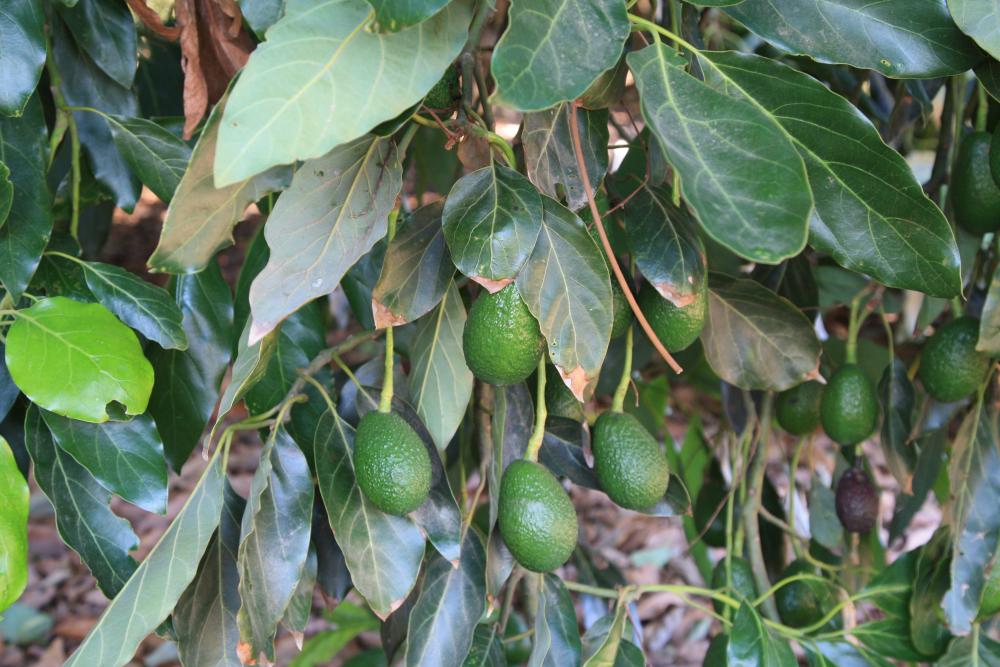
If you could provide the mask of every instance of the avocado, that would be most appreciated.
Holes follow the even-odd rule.
[[[707,290],[704,286],[696,291],[694,301],[681,308],[663,297],[649,282],[645,282],[639,290],[637,303],[662,344],[669,352],[677,352],[685,349],[698,338],[704,326],[707,308]]]
[[[994,562],[992,567],[986,577],[982,593],[978,620],[984,620],[1000,612],[1000,563]]]
[[[463,339],[464,355],[469,368],[477,378],[494,385],[508,385],[523,381],[535,370],[543,352],[544,340],[536,320],[520,296],[513,283],[492,294],[482,293],[472,305],[464,328]]]
[[[991,135],[985,132],[970,132],[962,139],[951,176],[951,189],[949,194],[957,224],[973,235],[980,235],[997,230],[1000,226],[1000,189],[991,172]]]
[[[508,548],[518,562],[527,569],[536,572],[548,572],[564,564],[572,554],[577,542],[578,530],[576,512],[568,495],[554,475],[539,463],[521,459],[511,463],[503,474],[499,496],[498,521],[501,534]]]
[[[576,398],[566,385],[557,368],[553,365],[547,363],[546,372],[545,401],[549,416],[563,417],[581,423],[585,418],[583,406]]]
[[[749,563],[744,558],[732,557],[730,565],[732,588],[727,587],[725,561],[724,557],[717,563],[713,571],[711,582],[714,590],[725,592],[738,601],[745,601],[752,604],[758,594],[752,570]],[[728,606],[717,600],[713,600],[713,606],[716,612],[721,615]]]
[[[940,327],[927,341],[921,354],[919,376],[927,392],[937,400],[946,403],[958,401],[976,391],[989,369],[990,360],[987,355],[976,350],[979,333],[979,320],[964,315]]]
[[[633,313],[625,295],[614,275],[611,275],[611,281],[612,303],[612,318],[611,339],[617,338],[624,334],[633,321]]]
[[[702,667],[727,667],[728,663],[727,653],[728,647],[728,635],[724,634],[719,634],[712,639],[706,652],[702,665]]]
[[[861,467],[852,467],[843,473],[837,485],[835,499],[835,505],[836,513],[842,525],[847,531],[855,533],[867,533],[875,527],[878,518],[879,502],[878,492],[868,474]]]
[[[431,89],[424,98],[423,104],[427,107],[436,111],[451,111],[455,109],[462,96],[458,70],[454,65],[450,65],[442,77]]]
[[[831,439],[843,446],[852,446],[866,439],[875,429],[878,416],[878,404],[874,386],[861,368],[853,364],[847,364],[836,371],[830,379],[821,399],[821,419],[824,430]]]
[[[386,513],[402,516],[416,509],[427,499],[432,477],[431,461],[424,442],[409,424],[396,414],[373,411],[363,416],[357,427],[354,444],[354,466],[357,484],[368,500],[376,507]]]
[[[775,600],[782,623],[794,628],[801,628],[813,625],[821,620],[836,603],[836,594],[831,584],[812,580],[797,580],[781,587],[775,594]],[[799,574],[818,574],[809,562],[803,559],[797,559],[786,568],[782,575],[783,580]]]
[[[803,436],[813,432],[820,424],[820,408],[823,392],[823,386],[817,381],[808,381],[800,384],[779,394],[777,398],[776,413],[778,424],[787,432],[796,436]]]
[[[595,472],[601,487],[615,503],[624,508],[641,511],[650,508],[664,496],[669,480],[669,466],[663,450],[657,441],[633,415],[614,411],[605,411],[598,418],[594,426],[592,441]]]

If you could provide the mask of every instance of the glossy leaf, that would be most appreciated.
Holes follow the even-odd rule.
[[[534,420],[534,402],[524,382],[495,389],[493,411],[491,418],[492,457],[488,471],[488,481],[490,489],[499,489],[503,474],[509,464],[523,457],[533,428]],[[490,506],[490,528],[496,524],[499,496],[492,492],[489,496]]]
[[[187,587],[196,575],[199,563],[220,521],[223,504],[225,473],[221,446],[216,451],[182,509],[121,591],[109,604],[95,626],[66,663],[64,667],[91,667],[95,665],[118,667],[130,661],[142,640],[166,619]]]
[[[135,335],[100,304],[83,304],[64,297],[41,299],[28,309],[18,311],[18,317],[7,333],[5,356],[8,368],[16,384],[33,402],[52,412],[83,421],[103,422],[108,420],[107,404],[113,401],[123,404],[126,414],[135,415],[145,411],[153,384],[153,369],[144,356]]]
[[[476,531],[470,529],[466,533],[457,567],[438,554],[433,555],[427,565],[420,594],[409,616],[407,637],[406,666],[435,665],[461,667],[471,647],[476,625],[485,610],[486,601],[485,578],[485,552],[483,543]]]
[[[507,667],[507,661],[502,636],[497,624],[481,624],[476,627],[473,637],[472,645],[466,658],[463,667]]]
[[[147,511],[165,514],[167,507],[167,469],[163,454],[163,446],[153,420],[147,415],[139,415],[128,421],[109,421],[97,424],[70,419],[42,410],[41,414],[56,443],[89,471],[100,484],[109,491]]]
[[[623,643],[623,635],[629,620],[626,605],[618,604],[613,614],[601,618],[588,630],[587,634],[583,639],[585,654],[589,654],[583,667],[614,667],[617,663],[618,656]]]
[[[687,61],[663,44],[655,44],[627,56],[639,91],[643,115],[680,177],[682,192],[704,229],[715,240],[741,256],[754,261],[773,264],[799,253],[805,244],[813,204],[803,160],[785,132],[770,114],[748,101],[726,95],[683,71]]]
[[[538,606],[535,617],[533,648],[528,663],[528,667],[557,667],[580,664],[582,647],[573,602],[561,579],[552,574],[533,575],[539,583]]]
[[[198,272],[204,268],[219,250],[233,243],[232,230],[251,203],[287,186],[292,172],[286,168],[277,168],[223,187],[217,187],[213,177],[213,171],[220,124],[227,98],[223,97],[213,110],[192,153],[188,166],[172,197],[157,247],[148,262],[152,270],[181,274]]]
[[[744,602],[740,607],[734,619],[732,631],[727,646],[727,660],[729,667],[795,667],[799,664],[792,651],[787,639],[774,636],[764,624],[762,619],[754,609]]]
[[[0,108],[0,117],[21,114],[36,87],[46,58],[45,35],[45,16],[42,0],[11,0],[5,4],[4,12],[0,14],[0,42],[6,46],[0,53]]]
[[[835,551],[840,548],[844,531],[835,510],[835,495],[833,490],[814,476],[809,490],[808,505],[810,534],[813,539],[826,548]]]
[[[248,322],[240,338],[237,354],[233,364],[231,379],[225,390],[221,399],[219,414],[226,414],[264,376],[278,346],[279,332],[273,332],[254,344],[248,344],[247,340],[250,332],[250,323]]]
[[[441,220],[443,203],[439,201],[423,207],[413,213],[400,228],[387,248],[381,274],[372,294],[372,307],[376,328],[402,324],[415,320],[435,308],[448,288],[454,273],[454,267],[449,256]]]
[[[948,0],[947,5],[951,15],[959,29],[974,40],[978,45],[996,59],[1000,59],[1000,7],[995,3],[976,2],[975,0]]]
[[[443,216],[444,233],[454,264],[461,272],[495,292],[511,282],[528,259],[536,243],[541,226],[543,209],[539,194],[527,179],[514,170],[491,162],[488,166],[468,174],[455,183],[446,201]]]
[[[284,429],[279,428],[267,441],[253,479],[241,528],[238,561],[240,598],[242,602],[237,618],[241,636],[240,655],[245,658],[257,659],[262,653],[274,661],[274,636],[301,578],[308,554],[313,500],[313,481],[305,457]]]
[[[540,0],[532,2],[514,0],[509,10],[508,27],[494,49],[491,70],[497,83],[496,102],[525,111],[539,111],[579,97],[604,71],[614,67],[621,55],[630,27],[624,5],[614,0]]]
[[[394,142],[368,135],[348,144],[340,146],[324,157],[308,162],[298,169],[289,188],[280,197],[266,224],[264,232],[270,251],[268,263],[252,283],[250,297],[253,322],[249,342],[255,342],[272,330],[287,316],[312,299],[332,292],[348,269],[386,233],[388,212],[393,208],[401,187],[402,171]]]
[[[34,478],[54,508],[57,528],[62,541],[77,553],[93,574],[101,591],[109,598],[115,597],[136,568],[136,563],[128,553],[139,546],[139,541],[128,522],[114,514],[108,506],[111,496],[86,469],[55,444],[38,408],[30,405],[25,417],[25,444],[34,465]]]
[[[50,237],[52,226],[52,200],[47,183],[47,130],[38,96],[30,98],[20,118],[9,118],[0,113],[0,160],[10,169],[10,181],[13,187],[13,194],[8,217],[11,224],[0,225],[0,282],[13,297],[19,298],[31,280]],[[6,48],[0,56],[0,72],[7,72],[3,61],[8,52]],[[18,0],[18,5],[35,3]],[[5,15],[0,15],[0,27],[5,19]]]
[[[938,479],[942,467],[946,462],[945,452],[948,446],[948,435],[943,428],[924,432],[913,444],[919,450],[912,478],[912,487],[909,493],[901,492],[897,497],[889,530],[890,540],[893,541],[904,533],[912,520],[923,506],[927,496]]]
[[[115,145],[126,162],[141,182],[152,190],[162,201],[169,203],[185,172],[192,152],[186,143],[157,123],[143,118],[110,115],[106,116]]]
[[[27,481],[22,475],[10,446],[4,437],[0,435],[0,495],[5,500],[0,508],[0,614],[19,598],[28,581],[28,537],[27,528],[29,504],[29,490]]]
[[[248,390],[245,397],[248,408],[252,414],[261,414],[280,403],[299,376],[299,370],[306,367],[324,346],[324,337],[323,304],[318,301],[306,305],[282,323],[277,332],[275,348],[267,362],[265,372]]]
[[[240,0],[239,7],[243,17],[259,39],[263,39],[267,30],[280,19],[284,12],[286,0]]]
[[[517,279],[517,288],[532,314],[538,319],[541,331],[547,341],[550,358],[577,399],[582,401],[593,393],[610,339],[611,323],[611,293],[609,271],[603,255],[579,218],[554,200],[543,197],[544,216],[541,230],[531,256]]]
[[[722,379],[740,388],[782,391],[818,375],[820,345],[808,319],[788,301],[751,280],[730,280],[721,278],[710,282],[708,315],[701,337],[707,359],[712,368]]]
[[[580,175],[571,136],[570,123],[574,120],[571,104],[564,103],[550,109],[524,115],[522,141],[528,178],[544,193],[556,199],[565,198],[568,208],[575,211],[587,205],[587,198]],[[576,112],[576,118],[579,125],[584,162],[591,187],[598,188],[608,168],[608,112],[603,110],[589,111],[581,109]]]
[[[913,472],[916,466],[917,456],[913,445],[909,440],[914,421],[915,391],[908,374],[906,364],[894,356],[891,363],[886,369],[878,385],[878,391],[884,417],[882,422],[880,442],[889,470],[904,489],[908,489]]]
[[[297,584],[280,623],[289,631],[298,646],[302,646],[306,627],[310,620],[314,594],[316,586],[318,562],[316,550],[311,542],[308,547],[307,557]]]
[[[81,50],[85,52],[103,72],[125,89],[131,86],[137,69],[137,42],[134,20],[127,6],[116,0],[77,0],[72,7],[58,7],[58,12]]]
[[[587,432],[581,424],[571,419],[550,416],[546,421],[546,425],[542,447],[539,451],[539,461],[558,477],[565,477],[576,485],[599,490],[600,486],[592,469],[588,466],[584,452],[584,445],[588,437]]]
[[[422,99],[458,54],[466,40],[471,11],[467,0],[457,0],[431,19],[401,33],[379,34],[366,29],[372,8],[363,0],[288,0],[284,17],[268,30],[267,40],[254,51],[232,91],[220,135],[215,175],[217,185],[224,186],[238,182],[274,166],[321,157],[336,147],[354,141],[382,122],[393,118]]]
[[[957,29],[943,0],[892,0],[876,3],[860,3],[853,0],[746,0],[726,11],[757,34],[785,51],[807,55],[820,62],[849,64],[864,69],[872,69],[892,78],[927,78],[961,73],[972,67],[981,58],[974,44]]]
[[[318,667],[329,663],[346,645],[363,632],[377,632],[381,624],[367,609],[348,602],[342,602],[326,615],[336,627],[331,630],[324,630],[311,637],[302,648],[301,653],[291,661],[289,667]]]
[[[395,32],[425,21],[433,16],[448,4],[450,0],[368,0],[369,4],[375,9],[375,23],[378,29],[387,32]]]

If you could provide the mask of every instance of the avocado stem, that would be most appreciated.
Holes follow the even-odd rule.
[[[629,326],[626,333],[625,346],[625,355],[622,373],[615,392],[613,396],[612,411],[617,412],[623,412],[624,401],[631,381],[631,375],[633,356],[633,327]]]
[[[529,461],[537,461],[539,452],[544,440],[545,424],[547,417],[547,410],[545,400],[546,374],[545,357],[544,353],[539,361],[537,371],[535,425],[527,446],[524,458]]]
[[[394,341],[393,328],[390,324],[386,329],[385,340],[385,352],[383,382],[378,409],[382,413],[390,413],[394,387],[394,378],[393,374],[394,360]],[[395,235],[396,223],[400,209],[397,205],[389,214],[387,224],[387,242],[391,243]]]

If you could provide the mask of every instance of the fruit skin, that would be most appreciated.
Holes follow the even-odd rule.
[[[461,92],[458,69],[450,65],[442,77],[431,89],[424,98],[423,104],[429,108],[437,110],[448,110],[453,109],[461,98]]]
[[[727,667],[728,663],[727,653],[728,645],[728,635],[724,634],[720,634],[713,638],[709,645],[708,649],[703,660],[702,667]]]
[[[793,628],[800,628],[812,625],[819,621],[835,603],[835,594],[831,584],[808,580],[798,580],[783,586],[775,594],[776,605],[782,622]],[[792,562],[782,573],[781,579],[804,573],[817,574],[811,565],[805,559],[799,559]]]
[[[960,145],[951,180],[950,198],[953,204],[956,222],[967,231],[976,235],[980,235],[997,230],[1000,226],[1000,187],[991,172],[991,135],[985,132],[971,132],[964,137]]]
[[[995,562],[986,579],[983,590],[979,613],[977,619],[984,620],[1000,612],[1000,563]]]
[[[787,432],[796,436],[803,436],[813,432],[820,424],[820,408],[823,392],[823,387],[819,382],[809,381],[800,384],[779,394],[777,398],[776,415],[779,425]]]
[[[868,474],[862,468],[852,467],[843,473],[837,485],[835,499],[835,509],[840,522],[847,531],[855,533],[866,533],[875,527],[878,518],[879,502],[878,492]]]
[[[624,334],[633,321],[633,314],[625,295],[613,274],[611,280],[612,304],[613,306],[612,317],[611,340],[617,338]]]
[[[402,516],[416,509],[426,500],[431,485],[432,473],[431,463],[426,447],[417,433],[399,415],[374,411],[368,413],[360,420],[355,434],[354,465],[357,483],[367,499],[380,510],[387,513]]]
[[[650,283],[645,282],[640,289],[637,300],[640,309],[646,317],[660,341],[668,351],[675,352],[685,349],[697,339],[704,326],[707,307],[707,289],[698,289],[694,302],[680,309],[670,301],[662,297]]]
[[[601,487],[615,503],[622,507],[640,511],[650,508],[663,497],[669,482],[669,464],[659,444],[632,414],[605,410],[598,418],[594,426],[592,441],[595,472]]]
[[[758,595],[751,567],[745,559],[734,557],[730,561],[732,588],[728,590],[729,595],[739,601],[745,600],[751,603]],[[725,559],[721,559],[716,565],[713,571],[711,582],[714,590],[723,591],[727,590],[726,581]],[[713,600],[713,606],[716,612],[721,615],[727,606],[718,600]]]
[[[566,385],[556,367],[550,364],[546,368],[545,400],[548,413],[551,416],[563,417],[581,423],[585,418],[583,404],[578,401]]]
[[[463,347],[467,365],[476,377],[491,384],[500,386],[517,383],[525,379],[534,371],[543,352],[544,340],[537,322],[512,284],[493,294],[484,293],[472,304],[463,333]]]
[[[852,364],[847,364],[836,371],[830,379],[824,392],[821,403],[821,419],[824,430],[831,439],[843,446],[855,445],[865,439],[874,431],[878,416],[878,404],[874,386],[859,366]]]
[[[946,403],[957,401],[975,392],[990,366],[989,356],[975,349],[979,334],[979,320],[964,315],[940,327],[925,344],[921,357],[919,376],[927,392],[936,399]]]
[[[517,561],[526,569],[536,572],[548,572],[564,564],[572,554],[577,542],[578,530],[576,513],[571,500],[555,476],[539,463],[521,459],[513,462],[505,470],[501,483],[498,511],[498,524],[505,543]]]

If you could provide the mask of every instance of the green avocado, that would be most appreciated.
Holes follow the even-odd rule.
[[[985,132],[971,132],[962,139],[951,177],[951,188],[949,196],[953,206],[956,222],[971,234],[980,235],[997,230],[1000,226],[1000,187],[991,172],[992,161],[991,154],[991,135]]]
[[[797,580],[781,587],[775,594],[775,600],[781,621],[792,628],[801,628],[813,625],[821,620],[836,603],[836,594],[831,584],[812,580]],[[786,579],[798,574],[818,574],[809,562],[803,559],[799,559],[792,562],[784,571],[781,578]]]
[[[554,475],[539,463],[521,459],[513,462],[504,471],[499,495],[498,522],[501,534],[508,548],[518,562],[527,569],[536,572],[548,572],[562,565],[568,560],[576,546],[578,533],[576,512],[568,495]]]
[[[851,446],[863,441],[874,431],[878,416],[878,405],[875,389],[866,374],[857,365],[847,364],[836,371],[830,379],[821,399],[821,419],[824,430],[831,439],[843,446]]]
[[[701,667],[727,667],[728,663],[727,653],[728,645],[728,635],[724,634],[719,634],[712,639],[710,643]]]
[[[370,502],[383,512],[402,516],[416,509],[426,500],[430,489],[432,474],[431,461],[423,441],[410,425],[398,415],[374,411],[368,413],[360,420],[355,434],[354,449],[354,468],[358,486]]]
[[[622,507],[639,511],[649,509],[664,496],[669,480],[669,465],[662,449],[657,441],[632,414],[605,410],[598,418],[593,429],[592,444],[595,472],[601,487],[615,503]]]
[[[727,587],[726,576],[725,559],[720,560],[716,565],[713,571],[711,583],[714,590],[726,592],[737,601],[746,601],[752,603],[758,595],[751,567],[744,558],[733,557],[730,565],[732,588]],[[722,614],[728,606],[717,600],[713,600],[713,606],[718,614]]]
[[[940,327],[925,344],[921,356],[919,376],[928,394],[944,403],[955,402],[971,394],[978,388],[990,366],[990,360],[987,355],[976,350],[979,334],[979,320],[964,315]]]
[[[612,318],[611,339],[617,338],[624,334],[633,321],[633,314],[626,297],[618,282],[613,274],[611,280],[612,304]]]
[[[820,408],[823,392],[823,386],[817,381],[808,381],[800,384],[779,394],[777,398],[776,413],[778,424],[788,433],[798,436],[803,436],[813,432],[820,424]]]
[[[527,378],[536,368],[544,347],[544,340],[536,320],[520,296],[513,283],[493,294],[482,293],[472,305],[464,328],[463,345],[467,365],[476,377],[491,384],[500,386],[518,383]]]
[[[462,96],[458,70],[454,65],[450,65],[442,77],[431,89],[424,98],[423,104],[427,107],[436,110],[449,111],[454,109]]]
[[[564,417],[581,423],[585,419],[583,404],[579,402],[567,386],[557,368],[553,365],[547,363],[546,372],[545,399],[547,411],[550,416]]]
[[[983,620],[993,616],[1000,611],[1000,563],[994,562],[992,567],[987,576],[982,594],[978,619]]]
[[[707,307],[707,288],[699,289],[693,302],[681,308],[663,297],[659,293],[649,282],[645,282],[640,289],[637,300],[640,309],[647,319],[660,341],[668,351],[677,352],[685,349],[697,339],[704,326]]]

